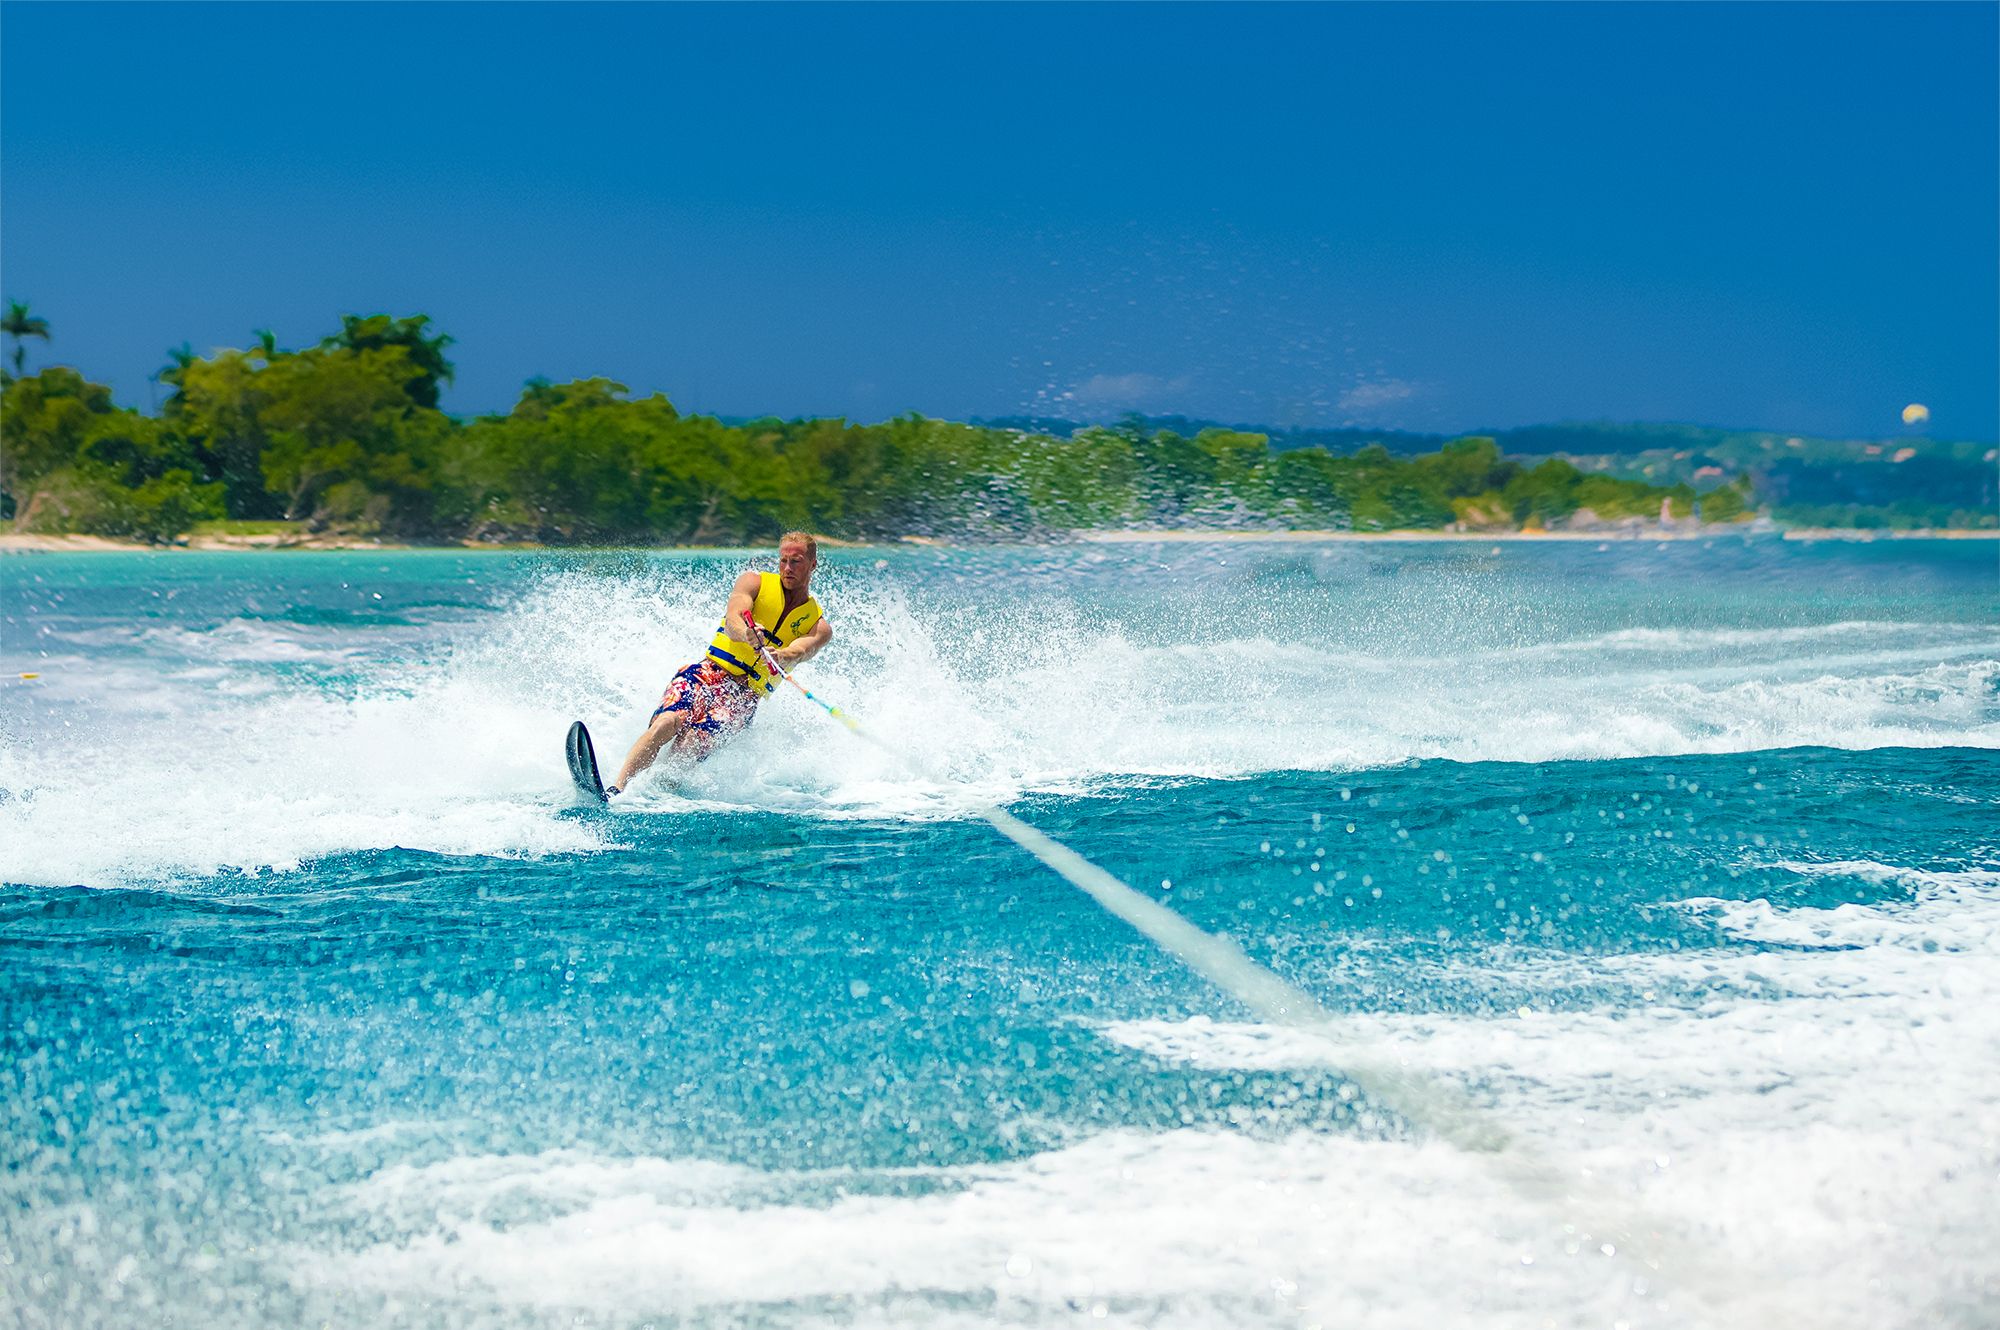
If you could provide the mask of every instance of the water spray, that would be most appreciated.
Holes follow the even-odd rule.
[[[1339,1037],[1337,1016],[1309,994],[1258,963],[1232,939],[1205,931],[1059,842],[993,804],[979,804],[974,811],[1003,836],[1268,1023],[1304,1033],[1327,1050],[1329,1063],[1359,1091],[1406,1121],[1464,1151],[1485,1158],[1491,1170],[1521,1196],[1551,1212],[1647,1282],[1673,1270],[1680,1275],[1683,1291],[1692,1294],[1701,1257],[1670,1236],[1666,1224],[1619,1201],[1575,1168],[1564,1170],[1526,1145],[1454,1087],[1401,1068],[1376,1064],[1354,1056]],[[751,640],[769,672],[791,685],[856,736],[916,772],[915,758],[866,731],[851,715],[812,693],[778,663],[749,612],[744,613]],[[1762,1308],[1758,1324],[1768,1326],[1782,1323],[1774,1308]],[[1682,1306],[1680,1324],[1703,1324],[1685,1316],[1691,1308]],[[1715,1278],[1698,1281],[1713,1290]]]

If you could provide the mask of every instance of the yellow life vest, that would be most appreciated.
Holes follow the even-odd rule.
[[[752,617],[772,642],[779,646],[787,646],[811,631],[823,617],[817,599],[810,598],[784,616],[785,593],[778,574],[769,572],[760,574],[760,585],[752,607]],[[733,638],[720,626],[708,649],[708,656],[727,672],[739,678],[756,693],[768,694],[775,688],[777,680],[770,675],[755,647]]]

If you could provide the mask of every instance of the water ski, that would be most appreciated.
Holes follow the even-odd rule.
[[[566,754],[569,771],[575,786],[578,802],[602,807],[607,801],[589,732],[581,720],[573,723],[568,733],[566,744]]]

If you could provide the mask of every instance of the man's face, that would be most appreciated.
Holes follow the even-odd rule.
[[[780,546],[778,568],[782,585],[788,590],[796,590],[804,587],[816,565],[816,561],[803,544],[792,542]]]

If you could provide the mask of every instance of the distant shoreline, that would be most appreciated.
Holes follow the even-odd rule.
[[[1397,530],[1373,532],[1323,530],[1254,532],[1242,531],[1136,531],[1118,530],[1077,532],[1075,540],[1093,543],[1141,543],[1278,542],[1323,543],[1358,542],[1554,543],[1636,544],[1699,540],[1741,535],[1772,536],[1791,541],[1838,540],[1861,542],[1884,539],[2000,539],[2000,529],[1981,528],[1896,530],[1809,528],[1749,530],[1741,526],[1710,525],[1644,530],[1563,531],[1484,531]]]
[[[157,544],[101,536],[16,533],[0,533],[0,553],[45,552],[104,552],[333,551],[403,550],[433,548],[452,549],[539,548],[531,545],[487,545],[473,542],[434,545],[342,537],[309,537],[296,539],[268,536],[190,536],[171,543]]]
[[[1961,528],[1890,530],[1839,528],[1801,528],[1749,531],[1740,526],[1710,526],[1629,531],[1488,531],[1397,530],[1373,532],[1329,530],[1263,531],[1223,530],[1096,530],[1075,532],[1066,543],[1108,544],[1261,543],[1594,543],[1602,545],[1679,542],[1745,535],[1775,536],[1786,541],[1969,540],[2000,540],[2000,528]],[[99,536],[0,533],[0,554],[78,552],[346,552],[432,550],[480,552],[615,549],[697,550],[742,548],[739,544],[688,546],[554,546],[530,542],[462,542],[412,543],[337,536],[308,537],[197,535],[165,546]],[[968,547],[968,542],[907,536],[902,541],[858,542],[821,538],[828,547],[877,546],[901,543],[929,547]]]

